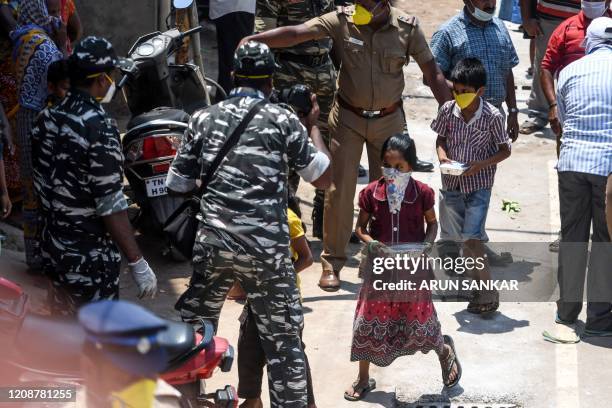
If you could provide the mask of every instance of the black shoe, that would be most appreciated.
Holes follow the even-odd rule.
[[[368,174],[366,169],[361,165],[359,165],[358,172],[358,177],[360,178],[368,176],[366,175]]]
[[[413,169],[413,171],[418,172],[431,172],[435,169],[433,163],[428,162],[417,159],[417,161],[416,165]]]

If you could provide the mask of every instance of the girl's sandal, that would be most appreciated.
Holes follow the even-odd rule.
[[[344,392],[344,399],[353,402],[362,400],[370,390],[371,391],[376,388],[376,382],[374,378],[370,378],[367,385],[363,385],[359,386],[359,381],[355,381],[352,385],[352,389],[353,391],[351,396],[348,392]]]
[[[440,360],[442,371],[442,377],[444,385],[448,388],[452,388],[456,386],[459,382],[461,378],[462,374],[462,368],[457,355],[455,348],[453,339],[447,335],[443,335],[444,344],[449,346],[450,348],[449,352],[446,358]],[[457,372],[455,379],[451,382],[449,380],[450,375],[452,372],[453,366],[456,366]]]

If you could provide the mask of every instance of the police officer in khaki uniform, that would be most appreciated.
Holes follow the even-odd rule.
[[[405,86],[403,68],[412,56],[422,70],[425,82],[429,84],[437,101],[441,104],[452,97],[443,75],[439,70],[416,18],[405,14],[390,5],[388,0],[357,0],[355,7],[339,7],[337,11],[331,12],[300,25],[284,27],[251,36],[246,39],[263,42],[274,48],[290,47],[303,42],[331,36],[337,48],[336,52],[341,62],[339,73],[337,95],[329,117],[329,123],[334,181],[326,196],[324,223],[324,249],[321,257],[323,270],[319,284],[322,289],[335,292],[340,287],[339,274],[346,260],[345,250],[353,228],[353,204],[359,163],[364,143],[367,149],[371,181],[381,177],[380,151],[383,143],[389,136],[404,130],[405,126],[401,96]]]
[[[334,95],[336,90],[336,71],[329,54],[333,44],[329,37],[318,40],[302,43],[296,46],[279,50],[274,54],[279,67],[274,76],[274,88],[279,89],[289,88],[295,84],[305,84],[317,95],[317,99],[320,109],[319,126],[325,142],[329,144],[329,133],[327,127],[329,113],[333,104]],[[278,27],[301,24],[313,18],[335,10],[334,2],[330,0],[257,0],[256,27],[259,32],[268,30]],[[312,236],[323,239],[323,211],[325,195],[325,191],[316,189],[312,214],[313,227]],[[294,172],[289,178],[290,187],[295,191],[299,182],[299,176]]]

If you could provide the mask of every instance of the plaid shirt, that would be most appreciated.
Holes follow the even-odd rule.
[[[486,101],[498,107],[505,101],[507,92],[506,85],[508,76],[513,68],[520,62],[509,34],[503,22],[496,17],[483,27],[474,24],[464,10],[444,24],[433,36],[431,42],[431,49],[436,61],[447,78],[449,77],[452,70],[460,60],[470,57],[479,59],[485,67],[487,74],[487,82],[486,91],[484,96]]]
[[[503,115],[492,105],[481,100],[480,107],[470,122],[466,123],[459,109],[454,101],[447,102],[441,107],[437,117],[430,126],[441,138],[446,138],[447,144],[447,154],[449,159],[466,164],[476,161],[480,161],[488,159],[499,151],[499,145],[506,144],[510,147],[511,143],[505,130]],[[492,188],[497,166],[495,165],[483,169],[479,172],[471,176],[460,176],[442,175],[443,190],[459,190],[464,193],[470,193],[477,190]]]

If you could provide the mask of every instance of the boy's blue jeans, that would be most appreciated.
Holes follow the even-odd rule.
[[[473,239],[486,242],[488,239],[485,229],[486,220],[491,196],[491,189],[483,189],[468,193],[463,193],[459,191],[449,191],[441,190],[440,211],[441,240],[452,240],[456,242],[463,242]]]

